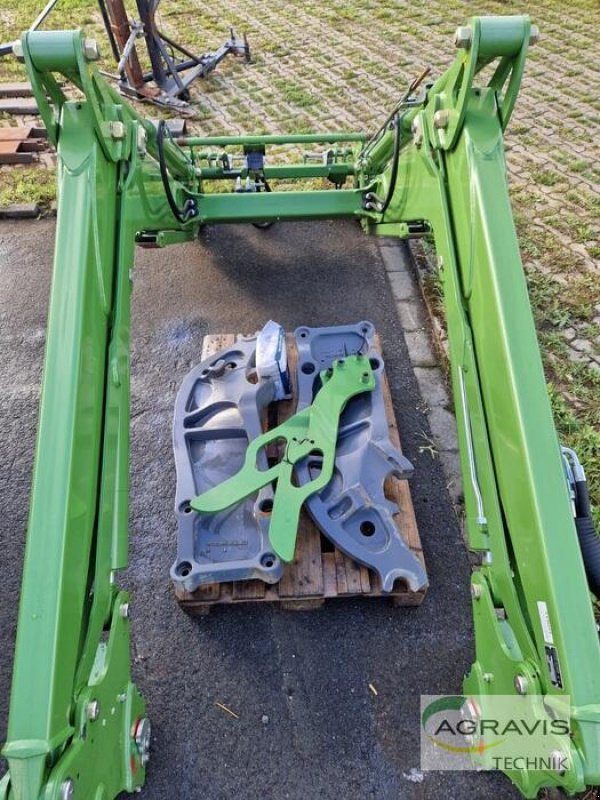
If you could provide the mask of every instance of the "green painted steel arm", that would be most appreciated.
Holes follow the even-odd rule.
[[[557,737],[555,755],[562,754],[568,765],[566,770],[508,773],[526,797],[536,797],[540,786],[560,786],[570,793],[600,781],[600,647],[542,367],[508,195],[502,135],[516,96],[529,38],[529,20],[524,17],[472,20],[468,48],[459,52],[454,68],[434,85],[422,106],[409,109],[401,123],[403,139],[391,201],[385,213],[371,212],[368,226],[376,232],[405,234],[410,225],[425,220],[432,230],[439,259],[447,319],[451,369],[465,492],[468,537],[471,548],[481,554],[481,566],[474,571],[472,583],[476,660],[465,682],[466,693],[510,695],[522,691],[543,696],[549,709],[569,697],[573,738]],[[500,63],[490,86],[474,86],[474,75],[496,55]],[[389,163],[375,181],[374,195],[385,196],[394,166]],[[392,135],[387,131],[377,146],[392,159]],[[371,180],[374,171],[367,152],[362,165],[364,180]],[[499,74],[507,81],[504,95],[499,82]]]
[[[129,385],[129,303],[135,224],[131,209],[133,193],[125,167],[126,145],[118,152],[99,139],[92,103],[61,102],[53,135],[58,146],[59,198],[54,270],[48,323],[46,357],[15,657],[8,736],[3,752],[11,771],[0,787],[0,797],[21,800],[112,797],[143,783],[146,755],[144,704],[130,677],[128,599],[113,580],[113,573],[127,564]],[[44,69],[86,69],[79,33],[54,34],[52,53],[43,59]],[[33,79],[39,78],[36,36],[30,33],[23,43]]]

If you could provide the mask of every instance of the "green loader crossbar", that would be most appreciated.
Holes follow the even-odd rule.
[[[509,776],[525,796],[533,799],[541,787],[560,787],[570,794],[600,782],[600,645],[549,400],[507,190],[503,135],[517,97],[533,28],[526,16],[476,18],[458,33],[455,63],[435,82],[411,87],[379,131],[368,138],[354,132],[317,135],[329,148],[319,163],[263,164],[267,146],[316,143],[311,137],[191,137],[175,141],[137,113],[100,77],[81,32],[27,32],[20,44],[39,109],[58,154],[59,196],[55,258],[42,397],[5,754],[10,771],[0,784],[1,800],[109,799],[143,784],[148,750],[148,726],[143,703],[130,677],[128,602],[115,577],[127,562],[128,510],[130,273],[135,245],[160,246],[195,238],[203,223],[340,218],[357,218],[368,232],[402,237],[431,234],[435,242],[447,319],[450,362],[464,486],[468,542],[479,559],[472,578],[476,657],[465,683],[465,692],[481,695],[539,694],[543,716],[567,702],[572,735],[562,743],[560,768],[508,770]],[[276,191],[267,180],[311,177],[326,177],[339,191]],[[67,100],[57,76],[77,87],[81,99]],[[211,182],[231,179],[236,191],[211,193]],[[480,72],[490,65],[492,78],[482,83]]]

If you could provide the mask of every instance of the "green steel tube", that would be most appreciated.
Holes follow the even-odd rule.
[[[197,195],[200,221],[215,223],[250,222],[254,221],[320,219],[355,216],[360,213],[362,206],[362,192],[353,190],[324,190],[310,192],[300,191],[261,193],[220,193]]]
[[[296,179],[319,178],[329,178],[343,181],[349,176],[355,174],[354,164],[340,162],[336,164],[299,164],[265,165],[263,173],[267,179]],[[231,179],[248,173],[245,168],[225,170],[221,167],[199,167],[196,171],[198,176],[205,179]]]
[[[175,140],[181,146],[221,146],[234,145],[241,146],[246,145],[251,146],[320,143],[353,142],[363,142],[367,140],[367,135],[358,132],[338,133],[308,134],[266,135],[242,136],[220,136],[204,137],[198,136],[180,137]]]

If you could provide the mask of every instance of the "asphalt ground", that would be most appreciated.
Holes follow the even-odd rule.
[[[185,799],[368,800],[519,797],[504,777],[487,773],[424,773],[410,772],[419,768],[419,695],[460,692],[462,678],[473,658],[468,556],[447,493],[441,465],[424,446],[428,426],[377,246],[351,222],[279,224],[264,232],[247,225],[205,229],[199,242],[156,251],[137,251],[133,302],[130,566],[122,581],[132,592],[133,673],[148,702],[154,730],[147,784],[140,796],[146,800]],[[202,337],[207,333],[255,331],[270,317],[292,330],[301,323],[314,326],[372,320],[380,333],[404,450],[415,466],[412,493],[431,584],[422,607],[394,609],[386,600],[339,601],[310,612],[285,612],[266,604],[223,607],[200,619],[190,618],[176,606],[168,573],[175,554],[174,465],[171,449],[171,419],[176,390],[187,371],[200,360]],[[53,245],[54,221],[3,223],[0,227],[0,562],[0,741],[5,737],[11,668],[37,416]],[[236,711],[238,720],[217,707],[217,701]]]

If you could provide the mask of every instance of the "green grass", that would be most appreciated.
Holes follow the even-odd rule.
[[[37,203],[44,210],[48,210],[55,197],[56,189],[56,174],[54,169],[48,169],[40,166],[34,167],[24,167],[20,166],[12,169],[10,173],[11,180],[3,180],[5,170],[0,171],[0,208],[15,204]]]

